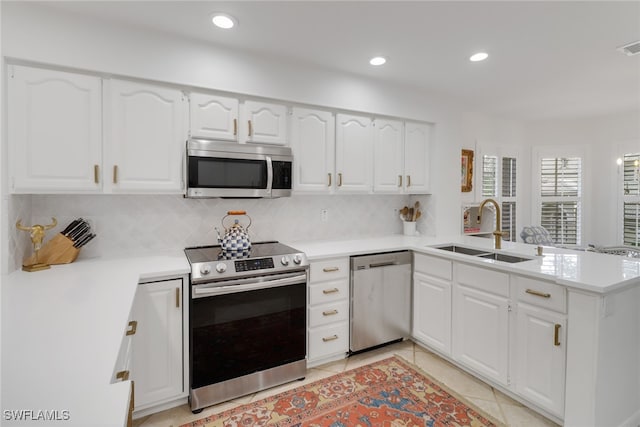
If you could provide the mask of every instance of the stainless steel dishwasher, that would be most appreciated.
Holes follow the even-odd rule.
[[[401,339],[410,335],[411,323],[411,287],[412,253],[407,251],[401,251],[351,257],[351,268],[350,293],[351,297],[350,316],[350,352],[356,352],[383,344]]]

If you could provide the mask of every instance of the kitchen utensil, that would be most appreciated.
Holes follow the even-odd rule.
[[[415,216],[415,221],[417,221],[422,215],[421,211],[418,210]]]
[[[419,201],[416,201],[414,205],[412,217],[412,221],[416,221],[417,217],[417,213],[419,212],[420,205]]]
[[[408,216],[407,217],[407,221],[409,221],[409,222],[413,221],[414,209],[415,208],[409,208]]]
[[[407,220],[407,216],[409,211],[409,208],[406,206],[404,206],[400,211],[401,217],[403,220]]]
[[[214,227],[218,236],[218,241],[225,255],[237,256],[242,255],[247,255],[251,248],[251,242],[248,234],[248,230],[252,222],[250,217],[246,213],[246,211],[228,211],[226,216],[224,216],[221,222],[225,232],[224,237],[221,237],[220,232],[217,227]],[[244,216],[249,219],[249,224],[244,229],[240,224],[238,219],[234,219],[233,225],[228,228],[225,225],[224,220],[231,216]]]

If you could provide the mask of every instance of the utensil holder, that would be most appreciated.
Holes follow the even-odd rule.
[[[73,247],[73,241],[60,233],[58,233],[42,246],[38,253],[38,262],[51,265],[66,264],[73,262],[79,256],[80,249]],[[36,263],[36,259],[35,254],[24,261],[24,265],[30,265]]]
[[[403,221],[403,234],[409,236],[415,236],[416,234],[416,222],[412,221]]]

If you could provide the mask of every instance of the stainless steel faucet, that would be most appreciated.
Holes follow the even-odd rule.
[[[501,249],[501,241],[502,237],[505,233],[502,232],[501,227],[501,213],[499,203],[492,199],[486,199],[480,204],[479,209],[478,220],[481,224],[482,218],[482,212],[484,207],[486,203],[490,203],[494,205],[496,212],[496,226],[495,230],[492,234],[494,235],[495,243],[495,249]]]

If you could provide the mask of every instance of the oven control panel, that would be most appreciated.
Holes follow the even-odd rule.
[[[259,270],[268,269],[274,269],[274,263],[273,258],[269,257],[267,258],[252,259],[240,260],[236,260],[234,263],[236,272],[242,272]]]

